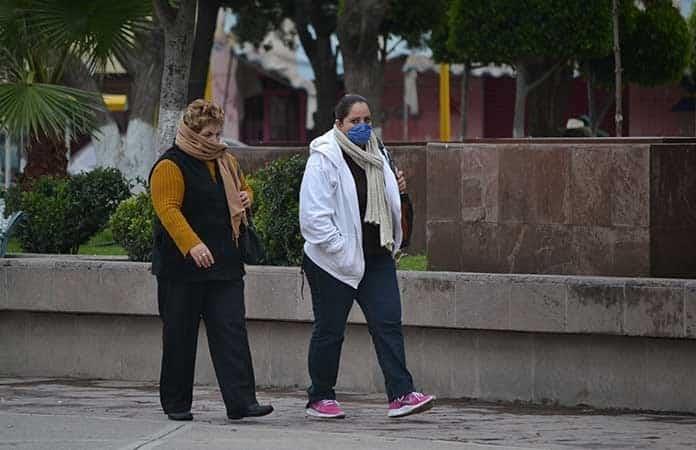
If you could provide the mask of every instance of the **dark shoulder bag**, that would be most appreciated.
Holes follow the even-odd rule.
[[[251,265],[261,265],[265,260],[265,250],[262,242],[253,224],[252,216],[250,210],[247,210],[247,225],[242,225],[242,227],[239,238],[239,248],[242,262]]]
[[[253,224],[252,213],[250,208],[246,209],[247,225],[241,224],[240,233],[238,240],[238,245],[242,262],[251,265],[259,265],[264,263],[266,258],[265,250],[261,239]],[[241,174],[238,174],[238,178],[241,179]]]
[[[407,248],[410,244],[412,234],[414,217],[414,212],[412,202],[408,193],[400,193],[401,205],[401,225],[403,237],[401,246],[401,250]],[[388,162],[392,171],[397,179],[397,170],[393,159],[390,153],[380,140],[379,145],[380,150],[384,155]]]

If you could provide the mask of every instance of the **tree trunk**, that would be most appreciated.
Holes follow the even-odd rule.
[[[595,87],[595,76],[590,72],[587,78],[587,91],[588,111],[590,124],[589,125],[592,136],[597,136],[601,125],[605,117],[613,103],[613,99],[611,95],[608,95],[600,109],[598,105],[599,100],[596,94]]]
[[[561,64],[556,64],[544,71],[535,70],[539,62],[537,61],[520,60],[515,64],[516,76],[516,88],[515,107],[513,123],[513,137],[520,138],[526,136],[526,121],[527,99],[530,93],[532,92],[558,70]]]
[[[586,88],[587,96],[589,125],[591,132],[592,136],[596,136],[599,125],[597,118],[597,113],[596,96],[594,90],[594,76],[590,67],[587,71],[588,73],[586,81]]]
[[[147,34],[140,35],[138,40],[141,45],[137,53],[130,56],[123,62],[132,78],[128,96],[129,102],[129,121],[124,145],[123,158],[119,168],[127,177],[135,180],[139,179],[146,181],[150,170],[157,156],[156,147],[156,118],[159,102],[161,87],[164,46],[164,36],[163,31],[156,22]],[[135,184],[134,191],[138,192],[144,187],[139,184]]]
[[[621,138],[622,134],[623,121],[622,110],[622,75],[621,56],[620,41],[619,18],[619,13],[618,0],[613,0],[612,4],[613,26],[614,51],[615,69],[615,120],[616,136]]]
[[[379,30],[387,11],[388,2],[377,0],[356,0],[343,3],[343,9],[339,15],[337,28],[344,65],[344,78],[347,92],[363,95],[368,99],[373,120],[378,125],[383,123],[382,103],[384,71],[383,66],[378,59],[378,40]]]
[[[188,89],[187,104],[197,99],[204,97],[210,66],[210,59],[217,23],[217,19],[220,3],[218,0],[199,0],[198,4],[197,19],[195,25],[196,29],[191,61],[190,78],[188,84]]]
[[[24,185],[33,181],[42,176],[66,177],[67,173],[67,165],[66,148],[63,142],[55,141],[44,137],[40,138],[34,138],[27,146],[27,164],[24,169],[20,182]]]
[[[326,60],[318,61],[318,65],[322,66],[314,69],[317,98],[317,112],[315,120],[315,130],[320,133],[333,127],[334,119],[334,108],[337,101],[338,91],[338,76],[336,70],[336,64],[334,58],[330,62]],[[316,66],[313,62],[312,67]]]
[[[196,8],[197,0],[181,0],[177,9],[172,9],[167,0],[154,0],[158,18],[164,30],[165,40],[163,71],[160,100],[157,144],[156,148],[159,153],[171,145],[174,141],[179,120],[186,106],[187,95],[191,61]]]
[[[97,125],[97,129],[92,138],[92,142],[98,167],[111,167],[118,168],[122,157],[122,143],[120,131],[111,113],[107,110],[106,105],[102,103],[103,111],[96,112]],[[71,87],[101,94],[101,90],[96,81],[89,71],[81,61],[74,58],[69,62],[63,75],[63,80],[65,84]]]
[[[526,67],[522,62],[516,66],[516,88],[514,112],[513,127],[513,138],[520,138],[525,136],[526,104],[528,89],[528,81]]]
[[[560,136],[565,127],[570,91],[570,85],[572,78],[572,68],[568,65],[563,65],[549,75],[535,88],[529,92],[527,103],[527,135],[537,137]],[[542,61],[528,67],[530,79],[541,79],[550,69],[554,62]]]
[[[461,83],[460,106],[460,140],[463,140],[467,138],[468,124],[468,110],[469,96],[468,96],[471,65],[469,62],[464,62],[463,67]]]
[[[320,2],[315,2],[311,0],[297,0],[295,7],[294,20],[302,46],[309,58],[314,74],[317,99],[317,110],[314,122],[314,134],[317,135],[331,128],[334,122],[333,111],[337,98],[338,90],[338,76],[336,68],[336,55],[332,48],[331,37],[335,29],[335,17],[327,17]],[[309,31],[309,25],[313,28],[315,37]]]

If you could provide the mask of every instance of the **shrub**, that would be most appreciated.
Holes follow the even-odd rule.
[[[266,263],[274,265],[301,265],[303,251],[302,247],[304,242],[299,229],[299,191],[306,161],[306,157],[295,155],[289,158],[275,160],[247,179],[255,193],[254,210],[254,223],[263,241],[266,252]]]
[[[75,203],[74,207],[79,211],[83,212],[80,217],[80,222],[78,226],[79,234],[76,238],[81,243],[87,242],[92,236],[104,228],[119,204],[124,200],[130,197],[130,188],[129,184],[118,170],[113,168],[97,168],[90,172],[76,175],[70,178],[68,184],[71,197]]]
[[[19,223],[17,230],[17,235],[24,250],[29,252],[40,253],[76,253],[80,243],[75,238],[76,231],[79,220],[79,212],[75,210],[66,179],[61,179],[49,177],[42,177],[36,181],[30,191],[20,192],[18,202],[16,196],[9,202],[5,211],[7,216],[18,209],[23,210],[29,218]]]
[[[4,213],[5,218],[9,217],[12,213],[16,211],[21,210],[21,197],[22,191],[19,185],[13,185],[3,192],[3,198],[5,202],[5,206]]]
[[[5,193],[5,216],[9,217],[14,211],[23,210],[28,218],[18,225],[18,236],[21,246],[25,251],[41,253],[77,253],[79,247],[105,226],[118,203],[129,196],[129,184],[117,169],[99,169],[67,178],[40,177],[30,185],[23,193],[19,187],[13,187]]]
[[[123,201],[118,207],[111,218],[110,223],[113,235],[115,241],[125,249],[130,259],[136,261],[150,261],[152,252],[153,238],[152,230],[153,224],[154,212],[149,194],[144,192]]]

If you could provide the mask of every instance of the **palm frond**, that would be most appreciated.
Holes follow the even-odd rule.
[[[12,65],[21,66],[22,70],[33,72],[36,81],[53,83],[59,79],[61,70],[59,56],[69,51],[69,47],[61,47],[58,42],[49,41],[33,20],[32,9],[33,0],[2,0],[0,4],[0,47],[3,59],[9,57]],[[14,64],[19,61],[22,64]]]
[[[35,83],[29,83],[24,81],[9,83],[0,83],[0,128],[15,138],[26,136],[44,136],[62,139],[66,130],[71,130],[73,134],[92,133],[96,127],[96,112],[101,109],[99,105],[101,100],[98,94],[58,85]]]
[[[31,16],[29,20],[32,27],[39,29],[46,40],[59,48],[70,48],[74,55],[84,58],[91,69],[102,67],[112,58],[133,48],[136,40],[136,33],[147,28],[150,23],[148,18],[151,14],[152,2],[140,0],[32,0]]]

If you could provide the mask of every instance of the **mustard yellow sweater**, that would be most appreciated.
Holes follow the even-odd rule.
[[[151,196],[154,209],[162,225],[172,238],[180,251],[185,256],[195,246],[202,242],[181,212],[185,189],[183,174],[177,165],[169,160],[161,160],[153,170],[150,182]],[[234,159],[234,163],[240,175],[241,190],[246,191],[253,203],[253,191],[248,185],[238,166],[238,162]],[[216,183],[215,161],[205,161],[212,179]]]

